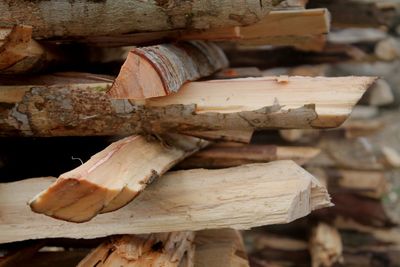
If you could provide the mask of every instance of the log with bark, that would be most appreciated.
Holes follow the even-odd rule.
[[[208,76],[219,70],[228,66],[228,61],[222,50],[216,45],[210,42],[193,41],[174,44],[166,44],[132,49],[123,65],[119,74],[108,93],[112,98],[125,99],[143,99],[164,96],[177,92],[184,83]]]
[[[60,175],[55,183],[32,199],[29,204],[33,211],[64,220],[76,222],[88,221],[99,213],[114,211],[124,206],[134,198],[149,184],[155,179],[164,173],[175,164],[189,155],[208,144],[204,140],[191,137],[170,135],[164,139],[165,145],[159,141],[148,141],[144,136],[131,136],[113,143],[105,149],[93,156],[89,161],[75,169]]]
[[[311,78],[305,77],[270,77],[192,82],[187,83],[175,94],[165,97],[134,101],[110,99],[106,94],[110,85],[107,81],[102,82],[87,75],[76,83],[65,81],[59,77],[49,84],[38,79],[35,84],[32,80],[22,85],[23,80],[17,80],[14,85],[0,85],[0,135],[52,136],[123,135],[143,133],[182,132],[189,132],[238,130],[242,131],[278,128],[327,128],[340,126],[349,115],[353,107],[368,87],[375,81],[374,77]]]
[[[150,234],[140,236],[126,235],[118,237],[113,237],[108,241],[102,244],[95,249],[80,262],[76,267],[97,267],[118,266],[137,267],[154,266],[177,267],[189,267],[194,265],[183,265],[184,258],[193,253],[189,252],[194,249],[193,243],[195,234],[192,232],[173,232],[171,233]]]
[[[43,1],[26,3],[22,0],[16,0],[10,5],[6,2],[0,3],[0,13],[4,14],[0,23],[8,25],[18,23],[29,25],[34,27],[33,38],[58,38],[103,35],[115,35],[136,32],[161,31],[187,28],[196,29],[205,29],[226,26],[247,25],[257,22],[270,11],[273,6],[279,4],[280,1],[263,0],[259,1],[245,1],[233,0],[221,2],[217,1],[196,1],[192,2],[166,1],[129,1],[125,0],[111,1],[86,1],[80,0],[72,3],[66,0],[54,2]]]
[[[175,231],[191,231],[209,228],[223,228],[248,229],[256,226],[289,222],[309,214],[312,210],[327,207],[331,205],[328,193],[318,182],[315,178],[291,161],[277,161],[269,163],[244,165],[237,167],[218,170],[206,170],[202,169],[167,173],[161,179],[157,179],[133,201],[123,208],[110,214],[101,214],[89,222],[78,224],[56,220],[32,212],[25,203],[34,196],[34,192],[39,192],[47,188],[55,181],[51,178],[36,178],[12,183],[0,184],[0,205],[2,212],[0,220],[0,243],[31,239],[60,237],[83,238],[92,238],[117,234],[136,234]],[[238,215],[232,217],[233,213]]]

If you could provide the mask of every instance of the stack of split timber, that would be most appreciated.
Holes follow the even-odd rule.
[[[372,75],[333,77],[284,75],[266,76],[258,69],[288,63],[287,55],[308,54],[311,60],[332,61],[359,55],[361,50],[348,45],[337,46],[324,54],[329,45],[330,15],[324,4],[332,6],[334,1],[316,1],[317,8],[305,9],[306,1],[238,1],[123,1],[16,1],[0,4],[0,82],[0,238],[1,266],[250,266],[245,246],[249,244],[251,264],[265,266],[292,260],[301,264],[308,251],[303,242],[279,236],[279,226],[247,231],[244,242],[240,231],[260,226],[283,224],[296,237],[311,234],[310,249],[314,266],[326,266],[342,258],[342,251],[355,258],[364,252],[385,254],[380,247],[367,246],[359,251],[343,249],[336,227],[351,235],[358,231],[386,244],[397,237],[393,229],[379,228],[395,225],[386,216],[378,199],[384,195],[382,169],[399,163],[399,154],[389,137],[378,137],[388,144],[376,153],[370,139],[354,142],[352,138],[381,129],[381,124],[362,113],[368,123],[351,120],[341,127],[365,92],[370,92],[362,99],[372,105],[376,87],[389,86]],[[366,171],[377,166],[365,161],[361,162],[365,169],[347,168],[354,163],[349,157],[364,155],[354,149],[362,143],[380,168]],[[320,129],[337,128],[317,143],[313,142],[315,134],[326,135]],[[287,257],[284,249],[293,247],[299,258]],[[334,209],[326,187],[331,190],[336,204]],[[315,211],[315,216],[291,223]],[[335,159],[328,149],[329,144],[338,155]]]
[[[253,266],[342,266],[359,267],[364,266],[395,267],[400,266],[400,194],[400,83],[399,76],[400,62],[399,1],[348,1],[310,0],[307,7],[314,8],[326,7],[330,10],[332,18],[332,28],[327,38],[325,47],[319,50],[307,51],[287,47],[241,48],[234,54],[233,50],[229,52],[231,63],[237,66],[249,66],[262,68],[261,75],[292,75],[337,77],[351,75],[377,76],[381,77],[365,94],[354,109],[349,119],[340,127],[330,130],[314,130],[303,129],[279,130],[274,133],[265,131],[256,133],[252,141],[259,146],[271,142],[290,147],[304,146],[320,150],[319,154],[306,162],[303,167],[317,178],[326,186],[331,196],[334,207],[315,212],[311,215],[286,225],[260,227],[256,230],[244,232],[250,261]]]

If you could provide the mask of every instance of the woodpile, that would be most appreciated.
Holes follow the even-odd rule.
[[[20,0],[1,4],[0,56],[0,266],[155,266],[197,267],[282,266],[400,266],[400,210],[399,206],[400,130],[399,114],[400,90],[397,72],[400,68],[400,32],[397,26],[400,4],[395,1],[266,0],[262,1],[38,1],[28,2]]]

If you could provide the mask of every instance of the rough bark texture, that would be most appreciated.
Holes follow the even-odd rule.
[[[64,220],[75,222],[81,222],[90,220],[99,213],[114,211],[124,206],[139,194],[149,184],[182,159],[208,144],[202,139],[177,135],[179,136],[168,136],[164,144],[158,141],[147,141],[143,136],[131,136],[113,143],[105,149],[92,157],[89,161],[75,169],[61,175],[57,181],[30,201],[30,206],[33,211]]]
[[[120,72],[113,85],[108,93],[112,98],[127,99],[143,99],[153,97],[165,96],[178,91],[184,83],[208,76],[217,71],[228,66],[228,61],[222,50],[216,45],[210,42],[193,41],[174,44],[166,44],[132,49],[122,67]]]
[[[26,202],[33,197],[34,193],[47,188],[55,179],[38,178],[0,185],[0,205],[2,212],[0,219],[0,243],[30,239],[60,237],[83,238],[92,238],[117,234],[133,234],[152,233],[172,231],[192,231],[209,228],[217,229],[231,227],[237,229],[248,229],[256,226],[289,222],[309,214],[312,210],[327,207],[331,205],[328,193],[318,182],[315,178],[291,161],[277,161],[269,163],[245,165],[238,167],[219,170],[206,170],[202,169],[186,171],[171,172],[163,175],[162,179],[157,179],[133,201],[123,208],[111,214],[101,214],[89,222],[77,224],[55,220],[32,212]]]
[[[195,232],[171,232],[173,233],[152,234],[140,236],[127,235],[119,237],[112,238],[95,249],[80,262],[76,267],[105,267],[109,266],[144,267],[150,266],[159,267],[179,267],[184,259],[185,253],[192,249],[192,244],[194,241]]]
[[[257,78],[221,80],[187,83],[175,94],[165,97],[148,99],[144,101],[112,100],[105,94],[111,84],[96,79],[74,84],[60,82],[55,85],[19,86],[0,86],[0,135],[51,136],[118,135],[152,132],[158,133],[168,131],[181,132],[196,131],[245,130],[255,130],[277,128],[327,128],[339,126],[349,115],[353,106],[376,78],[370,77],[316,78],[298,77],[265,77]]]
[[[80,0],[71,2],[67,0],[55,1],[34,1],[27,2],[23,0],[0,2],[0,13],[3,14],[0,23],[8,25],[18,23],[34,26],[33,38],[65,37],[76,37],[92,35],[113,35],[134,32],[161,31],[186,28],[203,29],[226,26],[247,25],[259,21],[272,7],[280,2],[269,0],[255,1],[251,0],[243,1],[235,0],[213,1],[178,1],[174,0],[164,1],[130,1],[126,0],[106,1],[92,1]]]

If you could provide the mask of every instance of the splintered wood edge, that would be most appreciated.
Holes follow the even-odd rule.
[[[29,205],[32,211],[50,216],[54,218],[74,222],[85,222],[90,220],[99,213],[111,212],[124,206],[137,196],[151,182],[187,155],[208,144],[208,142],[192,137],[185,137],[186,140],[181,139],[183,143],[187,142],[187,151],[182,148],[170,148],[163,157],[168,157],[169,163],[162,167],[159,173],[153,169],[148,168],[139,181],[135,181],[134,188],[132,186],[131,181],[126,181],[121,177],[115,177],[116,185],[108,183],[94,176],[89,181],[89,175],[104,163],[112,159],[113,155],[122,151],[126,145],[134,145],[134,142],[140,142],[144,137],[136,135],[125,138],[113,143],[103,150],[94,155],[86,162],[82,165],[70,171],[63,174],[48,188],[37,195],[29,201]],[[153,146],[161,147],[162,143],[152,143],[146,142],[145,144],[156,150]]]

